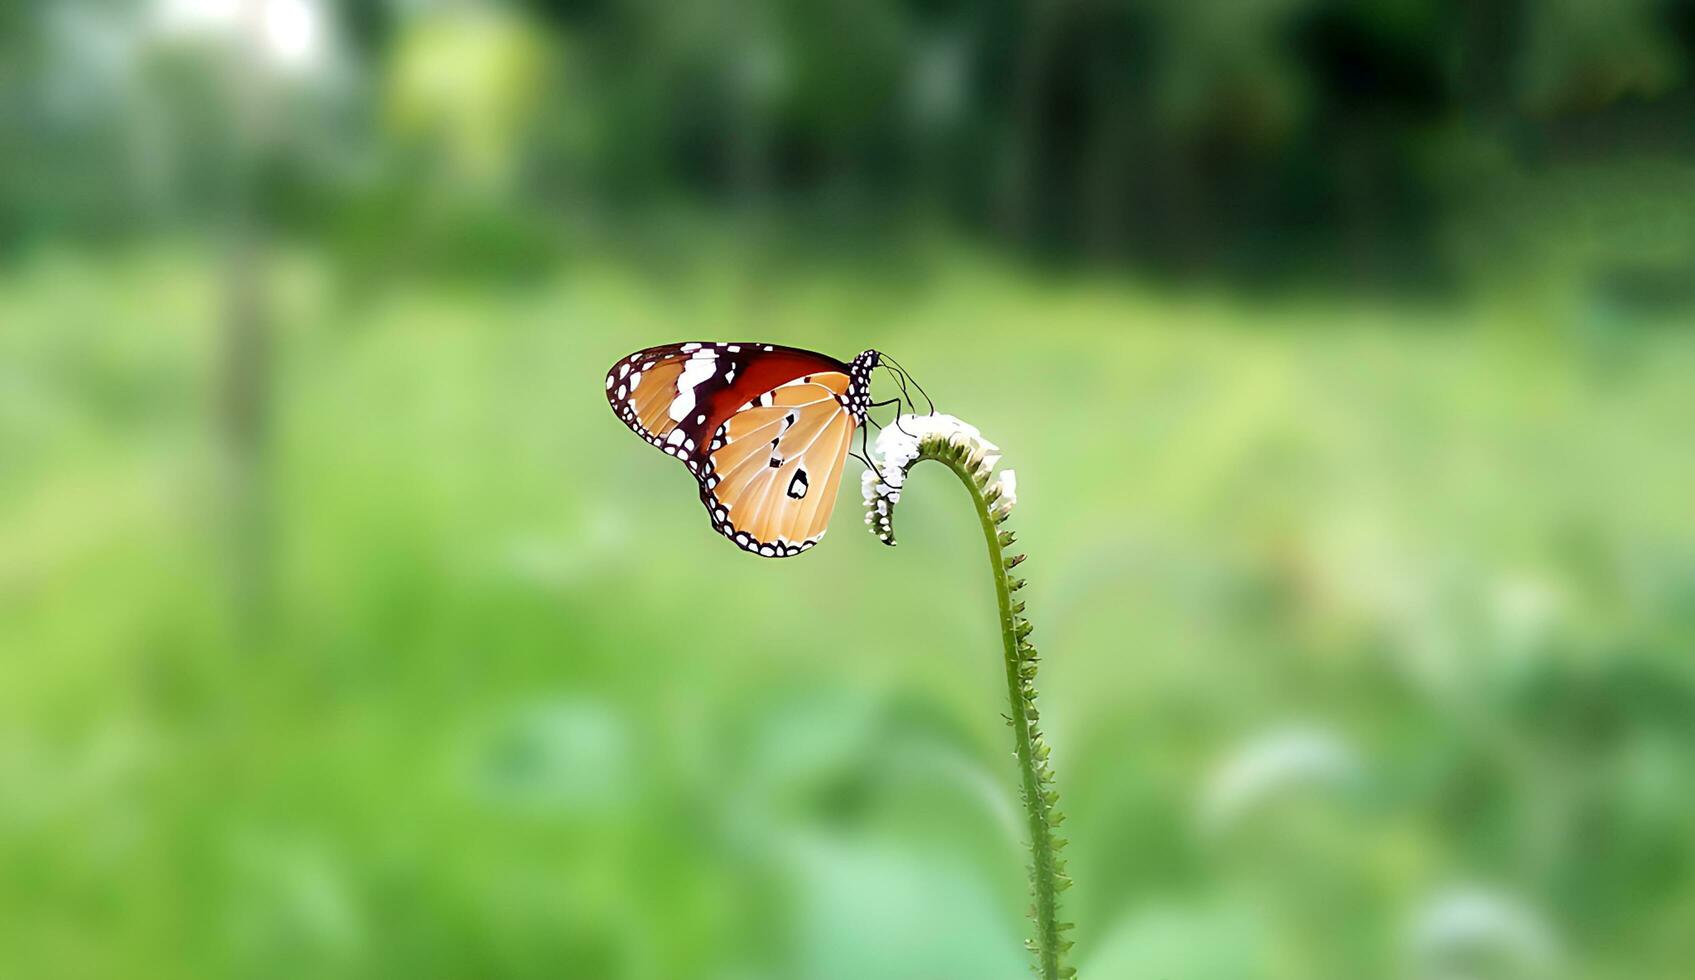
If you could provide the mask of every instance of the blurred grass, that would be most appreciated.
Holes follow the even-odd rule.
[[[1692,513],[1695,345],[1686,330],[1582,303],[1513,294],[1466,307],[1236,296],[1030,271],[941,247],[888,268],[723,254],[667,265],[594,257],[519,284],[421,283],[349,292],[318,254],[280,255],[272,284],[279,352],[271,521],[277,544],[273,614],[262,633],[232,619],[214,408],[214,266],[188,246],[102,253],[43,249],[0,276],[0,976],[1012,977],[1022,975],[1023,884],[989,592],[956,491],[920,476],[892,552],[862,532],[852,473],[826,547],[793,562],[750,561],[711,534],[685,471],[632,441],[603,406],[600,372],[628,349],[689,337],[771,340],[847,355],[870,345],[896,353],[939,402],[1006,447],[1022,491],[1014,522],[1031,553],[1029,601],[1044,651],[1044,712],[1070,819],[1078,966],[1098,977],[1681,976],[1695,951],[1695,823],[1695,517]],[[1455,886],[1476,882],[1548,930],[1551,961],[1511,929],[1432,948],[1419,929]],[[1235,760],[1258,787],[1216,827],[1203,818]],[[1310,772],[1274,749],[1293,730],[1352,762]]]

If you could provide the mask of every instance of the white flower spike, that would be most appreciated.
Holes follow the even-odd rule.
[[[927,415],[904,415],[881,430],[871,450],[871,460],[876,467],[862,476],[862,492],[867,508],[867,522],[880,540],[891,546],[895,544],[892,526],[892,517],[908,472],[926,450],[948,450],[959,455],[966,468],[986,492],[992,492],[996,514],[1004,519],[1016,501],[1016,477],[1011,469],[1003,470],[997,478],[994,471],[1002,457],[998,446],[984,438],[977,428],[953,416],[939,413]]]

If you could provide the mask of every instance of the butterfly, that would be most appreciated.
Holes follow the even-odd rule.
[[[846,363],[817,352],[768,344],[691,342],[646,348],[619,359],[605,375],[606,396],[615,415],[639,436],[682,462],[698,481],[700,497],[715,529],[744,550],[766,557],[790,557],[812,548],[825,534],[854,432],[866,423],[869,410],[884,403],[871,402],[871,372],[886,359],[876,350],[866,350]]]

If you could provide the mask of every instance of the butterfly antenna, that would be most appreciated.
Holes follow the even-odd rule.
[[[905,372],[897,369],[896,378],[905,403],[904,407],[912,410],[909,414],[916,414],[915,410],[916,406],[915,401],[912,397],[908,387],[909,379]]]
[[[926,400],[929,414],[935,415],[935,406],[933,401],[922,386],[898,363],[884,354],[884,360],[890,361],[899,372],[902,377],[910,381],[912,385],[918,389],[920,393]]]
[[[894,367],[884,363],[883,368],[889,371],[901,393],[900,397],[892,400],[898,403],[896,415],[892,423],[897,430],[910,437],[914,437],[912,433],[908,432],[900,422],[903,413],[899,410],[913,403],[906,386],[906,381],[902,372],[898,372]]]

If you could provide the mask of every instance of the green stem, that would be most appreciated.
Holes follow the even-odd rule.
[[[1012,533],[998,530],[1007,513],[993,507],[998,491],[986,491],[978,477],[968,468],[969,460],[957,452],[927,447],[917,460],[934,459],[943,463],[957,475],[974,502],[984,535],[997,597],[1010,710],[1009,721],[1015,736],[1015,752],[1021,777],[1031,851],[1030,871],[1036,936],[1029,946],[1036,956],[1038,975],[1044,980],[1062,980],[1075,974],[1062,964],[1062,955],[1071,946],[1058,935],[1070,924],[1057,922],[1057,894],[1070,884],[1057,853],[1065,841],[1056,840],[1053,829],[1062,819],[1055,807],[1057,797],[1047,759],[1048,751],[1038,727],[1035,680],[1037,658],[1035,649],[1025,639],[1031,626],[1022,616],[1023,602],[1013,602],[1012,593],[1023,587],[1023,580],[1010,578],[1009,569],[1023,561],[1023,555],[1009,556],[1003,552],[1013,541]]]

